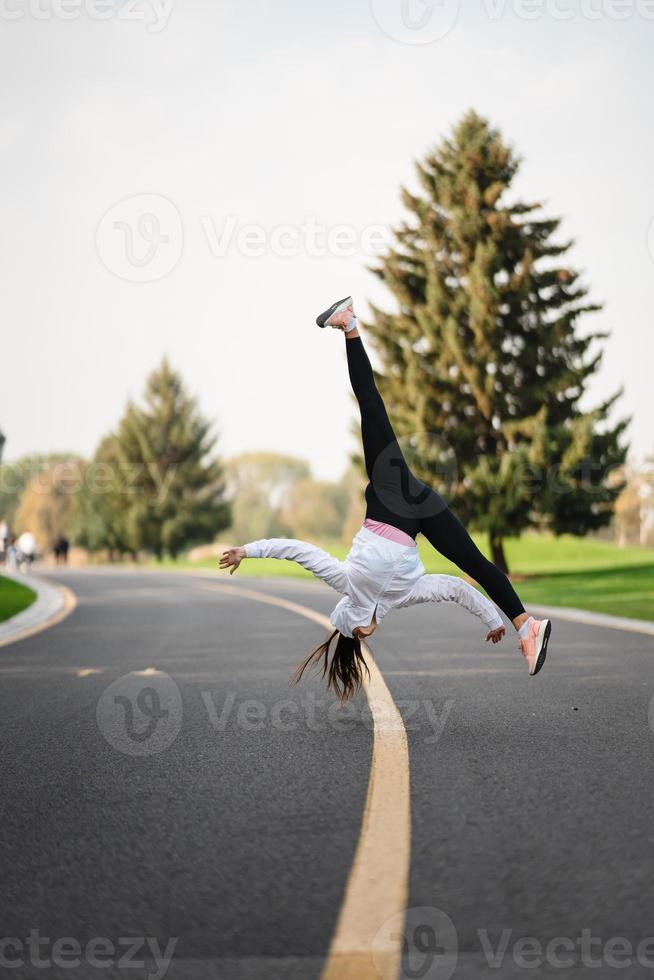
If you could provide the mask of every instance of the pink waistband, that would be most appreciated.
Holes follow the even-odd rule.
[[[365,519],[363,525],[364,528],[382,537],[403,545],[416,546],[416,541],[403,531],[388,524],[369,519]]]

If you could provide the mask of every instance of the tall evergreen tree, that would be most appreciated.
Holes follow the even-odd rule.
[[[141,543],[140,528],[135,527],[130,515],[131,490],[130,477],[119,449],[115,433],[110,433],[102,439],[91,462],[85,468],[82,492],[76,495],[74,513],[71,528],[71,536],[76,544],[92,552],[107,551],[111,560],[120,555],[128,554],[136,561]]]
[[[582,535],[608,523],[620,486],[607,478],[624,461],[627,449],[621,440],[628,421],[610,425],[608,415],[620,392],[590,411],[582,411],[579,403],[603,356],[593,345],[607,334],[579,332],[579,318],[602,307],[587,300],[587,290],[564,260],[572,242],[555,243],[560,219],[543,217],[540,204],[506,200],[520,161],[486,120],[471,111],[417,167],[421,193],[401,192],[409,217],[394,229],[394,243],[374,270],[394,297],[398,312],[388,313],[374,307],[370,329],[382,368],[378,381],[403,444],[418,475],[439,485],[463,520],[489,534],[494,562],[506,570],[503,539],[531,526]]]
[[[222,467],[211,454],[216,442],[210,424],[199,414],[195,400],[188,395],[181,378],[164,358],[162,365],[147,378],[143,404],[129,403],[115,433],[103,440],[96,455],[94,470],[87,481],[91,488],[80,511],[82,538],[88,537],[96,546],[134,554],[141,550],[151,551],[160,559],[166,553],[176,558],[182,548],[210,540],[230,523],[229,506],[225,501]]]

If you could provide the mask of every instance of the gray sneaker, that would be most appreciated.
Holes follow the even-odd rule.
[[[335,315],[342,312],[352,305],[353,301],[351,296],[349,296],[335,303],[317,317],[316,320],[317,325],[322,328],[326,327],[330,318]]]

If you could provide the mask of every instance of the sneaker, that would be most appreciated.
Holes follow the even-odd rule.
[[[316,320],[317,325],[322,328],[326,327],[330,318],[336,314],[341,313],[353,304],[352,296],[349,296],[335,303],[317,317]]]
[[[527,661],[529,673],[532,676],[538,673],[542,668],[546,658],[548,642],[551,632],[551,622],[547,619],[540,621],[530,618],[529,623],[529,629],[526,637],[520,639],[520,650]]]

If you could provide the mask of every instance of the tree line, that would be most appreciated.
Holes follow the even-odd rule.
[[[165,359],[148,378],[140,404],[131,400],[114,430],[102,439],[92,459],[64,454],[33,456],[0,467],[0,515],[19,530],[29,529],[36,535],[41,551],[49,551],[62,534],[79,547],[112,560],[124,557],[135,559],[144,554],[174,558],[195,545],[209,544],[228,529],[233,540],[250,540],[261,537],[290,536],[339,541],[345,526],[362,518],[360,513],[350,518],[351,510],[360,511],[361,477],[351,468],[336,482],[314,480],[307,462],[293,456],[270,452],[250,452],[222,461],[216,450],[217,437],[186,390],[182,378]]]
[[[373,306],[367,329],[380,366],[377,379],[405,453],[418,475],[438,488],[470,527],[487,533],[495,562],[506,569],[503,540],[530,528],[581,535],[607,527],[624,484],[618,475],[626,460],[628,419],[610,421],[620,391],[589,410],[581,404],[601,363],[604,333],[586,329],[586,319],[601,309],[567,258],[573,242],[559,239],[560,219],[543,215],[542,205],[511,195],[521,160],[494,127],[471,111],[416,166],[417,190],[401,190],[406,217],[392,232],[392,242],[373,271],[384,284],[394,307],[389,311]],[[56,493],[60,522],[65,519],[76,542],[92,551],[135,556],[144,551],[160,558],[215,539],[229,528],[234,540],[286,534],[333,539],[351,533],[362,516],[360,459],[337,484],[313,480],[306,462],[272,453],[245,454],[224,464],[216,454],[216,434],[166,359],[148,378],[141,403],[130,402],[114,431],[102,440],[91,462],[76,461],[85,474],[77,494]],[[20,508],[39,507],[29,484]],[[0,508],[20,506],[1,486]],[[44,456],[40,472],[61,462]]]

